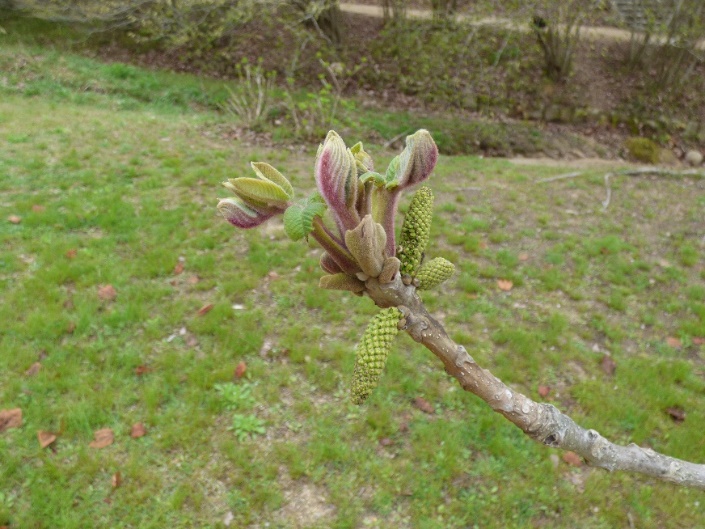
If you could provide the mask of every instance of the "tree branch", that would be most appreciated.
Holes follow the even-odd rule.
[[[381,285],[374,277],[366,282],[367,293],[376,304],[382,308],[397,306],[405,315],[398,325],[416,341],[425,346],[443,362],[446,372],[456,378],[464,390],[471,392],[486,402],[495,411],[501,414],[534,440],[551,447],[573,451],[584,459],[588,465],[612,471],[619,470],[641,473],[680,485],[705,490],[705,465],[688,462],[660,454],[650,449],[645,449],[633,444],[626,446],[617,445],[607,440],[594,430],[583,428],[552,405],[538,403],[511,389],[487,370],[480,367],[462,346],[455,343],[447,334],[443,326],[428,313],[414,287],[404,285],[398,273],[391,283]]]

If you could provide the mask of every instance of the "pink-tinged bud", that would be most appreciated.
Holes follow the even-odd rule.
[[[217,208],[224,218],[237,227],[245,229],[253,228],[260,225],[264,222],[279,212],[277,211],[259,211],[248,205],[243,201],[237,198],[222,199],[218,204]]]
[[[407,188],[423,182],[429,177],[435,166],[438,159],[438,149],[428,130],[421,129],[412,135],[407,136],[405,148],[399,157],[399,165],[395,183],[401,188]]]
[[[330,131],[323,144],[319,149],[315,166],[315,179],[319,192],[330,208],[343,233],[348,229],[353,229],[360,222],[356,209],[359,183],[355,158],[337,133]]]

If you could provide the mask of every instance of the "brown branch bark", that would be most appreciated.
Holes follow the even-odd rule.
[[[538,403],[511,389],[487,370],[478,365],[461,344],[456,344],[447,334],[443,326],[429,314],[413,286],[404,285],[398,273],[393,282],[388,284],[381,284],[375,279],[369,279],[366,283],[367,293],[376,304],[382,308],[396,306],[405,314],[399,325],[417,342],[425,346],[443,362],[446,372],[456,378],[463,388],[481,398],[495,411],[501,414],[534,440],[551,447],[573,451],[584,459],[588,465],[612,471],[618,470],[636,472],[681,485],[705,490],[705,465],[680,460],[633,444],[622,446],[610,442],[594,430],[581,427],[572,419],[552,405]]]

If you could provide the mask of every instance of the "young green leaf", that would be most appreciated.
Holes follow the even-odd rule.
[[[298,202],[289,207],[284,214],[284,227],[287,234],[292,240],[296,241],[308,236],[311,232],[313,227],[313,221],[316,216],[322,216],[326,209],[326,206],[319,195],[315,195],[304,200]]]

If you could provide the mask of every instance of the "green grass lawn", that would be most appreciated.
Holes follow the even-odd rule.
[[[348,403],[356,340],[374,309],[368,299],[318,289],[318,250],[288,240],[276,219],[257,231],[235,231],[216,214],[215,203],[229,193],[219,186],[226,177],[247,174],[250,159],[268,161],[290,177],[300,197],[313,187],[312,168],[315,151],[265,150],[229,140],[211,102],[222,86],[196,78],[104,64],[47,49],[7,44],[0,51],[0,409],[22,408],[23,426],[0,433],[0,524],[13,528],[222,527],[341,528],[700,527],[705,523],[704,495],[647,478],[568,466],[558,452],[536,444],[445,375],[438,360],[405,336],[398,342],[379,388],[363,408]],[[539,185],[535,181],[567,170],[471,157],[442,157],[430,184],[438,198],[430,253],[452,259],[459,271],[442,292],[424,294],[430,308],[472,355],[513,387],[539,400],[538,386],[551,387],[546,400],[617,442],[634,442],[680,458],[705,462],[705,286],[704,243],[705,180],[687,178],[613,177],[611,204],[602,212],[604,169],[588,169],[583,176]],[[103,449],[89,447],[95,430],[111,427],[116,442]],[[55,444],[42,450],[36,437],[39,430],[58,434]],[[432,416],[415,409],[411,403],[419,395],[435,406]],[[612,376],[604,373],[599,363],[608,352],[618,366]],[[666,411],[674,406],[686,411],[685,421],[677,424]],[[393,155],[370,146],[380,167]],[[131,426],[142,421],[147,435],[132,439]],[[514,282],[509,293],[497,288],[499,278]],[[246,376],[234,380],[234,369],[246,361]],[[115,289],[113,300],[98,295],[108,284]],[[37,361],[39,373],[25,373]]]

